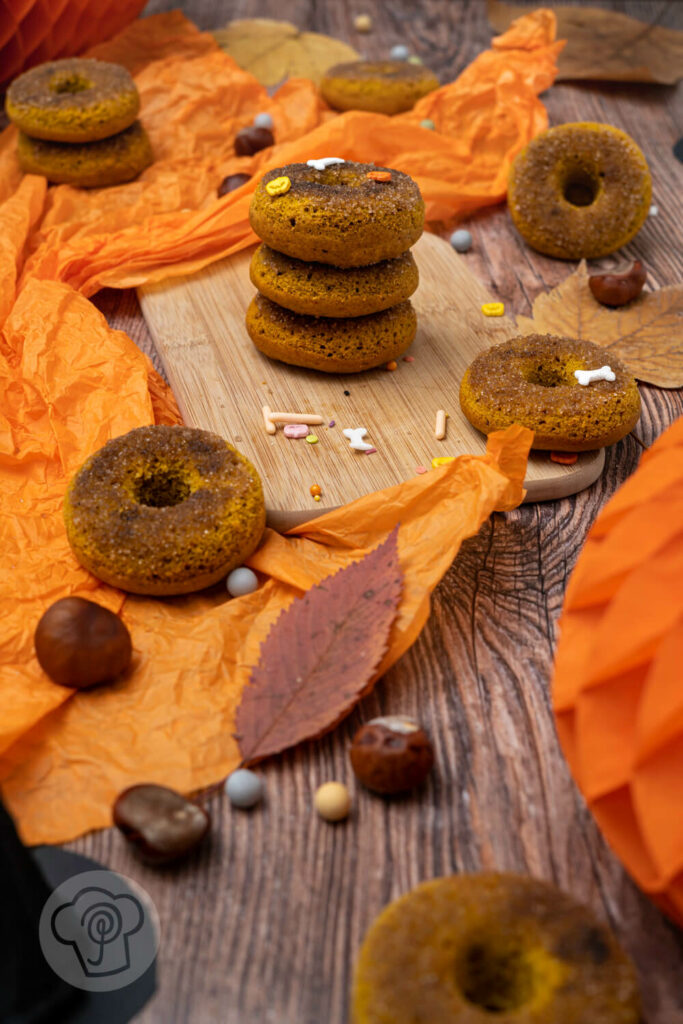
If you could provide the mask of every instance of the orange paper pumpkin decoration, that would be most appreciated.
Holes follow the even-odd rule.
[[[4,90],[11,80],[21,72],[44,61],[76,55],[117,33],[136,17],[147,0],[0,0],[0,93]]]
[[[680,417],[643,456],[638,470],[616,493],[593,525],[568,586],[561,623],[552,690],[559,738],[576,781],[609,843],[639,886],[673,919],[683,925],[683,580],[683,421]]]

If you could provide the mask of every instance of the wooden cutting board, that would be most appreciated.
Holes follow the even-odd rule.
[[[467,268],[467,261],[436,235],[424,234],[413,250],[420,272],[420,286],[413,299],[418,315],[418,333],[410,351],[412,363],[400,359],[394,373],[381,368],[359,374],[331,375],[292,367],[268,359],[254,348],[244,326],[245,311],[254,293],[248,271],[252,249],[193,274],[142,287],[138,292],[141,307],[186,424],[218,432],[253,461],[263,480],[270,526],[282,531],[330,509],[414,476],[417,465],[429,466],[434,456],[484,453],[487,440],[462,417],[458,399],[460,381],[465,368],[479,352],[517,333],[509,317],[484,317],[480,306],[493,298]],[[547,451],[530,455],[526,481],[527,501],[553,499],[575,493],[592,483],[603,471],[604,450],[580,454],[577,464],[567,467],[551,462]],[[266,433],[261,410],[265,404],[273,410],[321,414],[326,425],[313,428],[319,443],[286,439],[280,427],[274,436]],[[361,426],[368,430],[366,440],[378,449],[368,456],[352,450],[341,429]],[[448,412],[446,439],[437,442],[433,434],[437,409]],[[308,489],[316,482],[322,487],[322,502],[315,503]]]

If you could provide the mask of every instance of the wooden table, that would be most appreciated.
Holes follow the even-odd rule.
[[[575,497],[495,515],[463,549],[435,593],[431,617],[419,640],[346,721],[330,735],[260,767],[269,798],[254,814],[234,813],[218,794],[210,801],[215,839],[186,864],[162,873],[139,865],[118,833],[104,830],[70,845],[140,882],[155,902],[162,924],[158,994],[139,1019],[160,1024],[342,1024],[346,1019],[353,962],[365,931],[381,907],[422,880],[443,874],[493,868],[532,874],[557,883],[607,919],[634,958],[641,975],[647,1024],[683,1023],[683,936],[638,892],[604,842],[570,776],[556,739],[549,694],[556,624],[570,572],[598,510],[636,467],[642,446],[631,436],[607,451],[606,471],[594,486]],[[352,0],[313,4],[300,0],[186,0],[183,11],[203,28],[220,27],[233,17],[285,17],[300,26],[346,39],[368,56],[383,57],[394,43],[406,43],[445,81],[452,79],[491,41],[483,0]],[[544,98],[552,124],[582,120],[610,121],[633,135],[646,152],[654,176],[654,200],[660,209],[625,252],[645,261],[653,287],[682,279],[680,169],[670,150],[681,131],[681,93],[671,86],[558,84]],[[333,828],[310,811],[314,787],[328,779],[351,780],[347,746],[360,723],[374,715],[403,711],[420,719],[434,737],[437,767],[425,791],[390,803],[356,790],[353,817]],[[536,255],[519,240],[502,205],[473,218],[470,266],[516,313],[528,313],[534,296],[565,278],[571,266]],[[94,299],[113,327],[124,329],[145,350],[155,355],[134,292],[103,291]],[[683,411],[682,393],[642,386],[644,412],[636,433],[646,446]],[[678,3],[601,3],[650,22],[682,26]],[[375,31],[363,37],[353,30],[354,15],[370,13]],[[171,8],[174,0],[152,0],[147,12]]]

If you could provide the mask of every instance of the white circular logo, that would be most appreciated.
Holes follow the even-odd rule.
[[[159,923],[155,907],[147,893],[132,880],[107,870],[95,870],[74,875],[61,884],[51,893],[42,910],[39,926],[39,939],[44,956],[55,973],[74,987],[93,992],[103,992],[122,988],[137,980],[155,960],[159,943]]]

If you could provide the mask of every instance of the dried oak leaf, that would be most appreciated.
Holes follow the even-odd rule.
[[[558,80],[585,79],[673,84],[683,77],[683,31],[645,23],[615,11],[586,7],[552,6],[557,22],[557,38],[567,42],[558,60]],[[500,0],[488,0],[488,20],[496,31],[503,33],[515,19],[529,13],[535,6],[507,3]]]
[[[213,34],[220,47],[230,55],[240,67],[249,72],[264,86],[273,86],[290,77],[306,77],[318,84],[325,72],[336,63],[360,59],[354,48],[338,40],[318,33],[302,32],[294,25],[289,22],[258,18],[232,21],[223,29],[216,30]]]
[[[261,647],[260,658],[243,693],[236,717],[238,740],[244,760],[250,763],[277,753],[303,740],[316,738],[337,724],[372,686],[373,674],[388,646],[389,633],[397,611],[403,579],[398,560],[397,527],[384,542],[360,560],[330,576],[310,589],[280,614]]]
[[[650,292],[644,292],[626,306],[614,309],[601,306],[589,290],[586,262],[582,260],[576,271],[550,292],[540,294],[533,303],[532,317],[516,316],[517,328],[523,333],[549,333],[591,341],[613,352],[623,360],[638,379],[664,388],[683,387],[683,286],[679,284]]]

